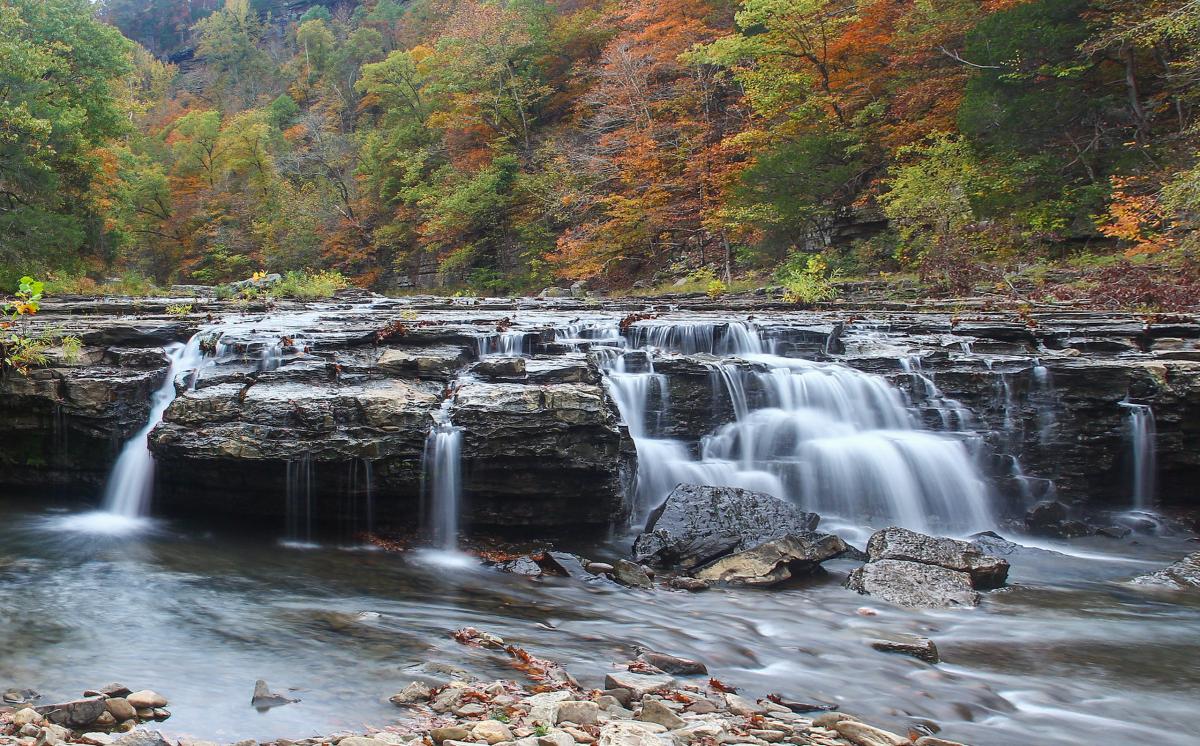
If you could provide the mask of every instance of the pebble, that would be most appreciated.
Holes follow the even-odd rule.
[[[445,741],[461,741],[467,739],[470,734],[468,728],[456,725],[454,726],[445,726],[432,729],[429,734],[435,744],[439,744]]]
[[[735,714],[746,716],[763,713],[766,710],[761,705],[751,700],[736,694],[729,693],[725,695],[728,709]]]
[[[565,701],[558,704],[555,714],[555,723],[569,722],[578,725],[592,725],[597,723],[600,710],[599,706],[596,702],[588,701]]]
[[[615,568],[612,564],[600,562],[590,562],[584,568],[589,572],[596,575],[613,573]]]
[[[537,746],[574,746],[576,739],[569,733],[563,730],[556,729],[551,731],[545,735],[537,738]]]
[[[676,683],[674,678],[668,675],[651,675],[628,672],[614,672],[607,675],[605,679],[605,687],[610,690],[619,689],[625,689],[630,692],[631,700],[640,700],[645,694],[674,687]]]
[[[587,744],[595,743],[597,738],[588,733],[578,728],[568,726],[564,726],[563,731],[572,737],[575,742]]]
[[[487,708],[483,704],[476,702],[471,702],[456,708],[452,711],[457,715],[464,717],[475,717],[483,715],[487,712]]]

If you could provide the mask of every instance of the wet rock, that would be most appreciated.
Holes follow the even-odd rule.
[[[933,736],[923,736],[914,741],[914,746],[967,746],[959,742],[949,740]]]
[[[1009,563],[1005,560],[984,554],[979,548],[967,542],[946,538],[932,537],[899,527],[892,527],[875,532],[868,542],[867,553],[870,561],[887,560],[899,560],[934,565],[970,575],[974,587],[979,590],[1001,587],[1007,578]]]
[[[46,720],[57,725],[64,725],[70,727],[80,727],[90,725],[96,721],[106,710],[105,701],[99,698],[93,698],[36,707],[36,710],[44,715]]]
[[[168,706],[168,700],[158,693],[151,690],[143,690],[131,693],[126,698],[130,705],[137,709],[163,707]]]
[[[540,577],[543,573],[543,569],[531,556],[523,556],[515,559],[497,563],[496,568],[502,572],[529,577]]]
[[[590,562],[584,567],[587,571],[593,574],[610,574],[614,572],[615,568],[612,564],[600,562]]]
[[[879,560],[867,564],[851,572],[846,582],[846,587],[859,593],[872,596],[901,606],[922,607],[975,607],[979,601],[979,594],[974,590],[969,574],[932,565],[898,560]]]
[[[111,734],[99,732],[89,732],[81,735],[79,741],[90,746],[110,746],[116,741],[116,737],[112,736]]]
[[[628,691],[632,700],[639,700],[647,694],[675,686],[675,679],[668,675],[652,675],[627,672],[614,672],[608,674],[605,679],[605,688],[609,690],[624,689]]]
[[[871,641],[871,647],[882,652],[907,655],[932,664],[940,663],[940,657],[935,643],[930,639],[914,635],[905,635],[889,639],[879,639]]]
[[[691,570],[733,552],[743,551],[790,534],[803,535],[811,533],[819,523],[819,516],[799,510],[792,503],[770,495],[732,487],[679,485],[671,493],[662,506],[650,516],[645,531],[635,539],[634,554],[637,561]]]
[[[613,564],[613,576],[616,581],[627,586],[644,589],[651,589],[653,585],[651,579],[641,566],[628,560],[620,559]]]
[[[698,579],[706,581],[755,586],[767,586],[777,584],[793,577],[810,573],[817,569],[821,562],[837,557],[845,551],[846,544],[837,536],[812,534],[807,536],[790,535],[720,559],[694,573]]]
[[[687,576],[677,576],[672,578],[669,582],[671,588],[693,592],[698,592],[706,590],[710,587],[710,583],[704,580]]]
[[[108,712],[118,721],[122,721],[132,719],[136,716],[136,709],[128,700],[123,697],[111,697],[103,701]]]
[[[526,362],[524,358],[518,357],[510,358],[492,358],[478,362],[472,368],[472,372],[484,378],[494,380],[506,380],[521,379],[526,376]]]
[[[643,649],[639,650],[638,658],[643,661],[668,674],[679,675],[706,675],[708,670],[704,663],[698,661],[666,654]]]
[[[1188,555],[1179,561],[1163,569],[1151,573],[1136,577],[1129,582],[1135,585],[1168,590],[1195,590],[1200,589],[1200,552],[1195,552]]]
[[[578,725],[594,725],[598,720],[600,709],[596,702],[588,701],[565,701],[558,704],[555,713],[555,723],[569,722]]]
[[[469,362],[470,358],[468,351],[464,348],[449,345],[418,348],[392,348],[383,350],[375,365],[386,374],[404,377],[409,376],[434,379],[448,379]]]
[[[398,706],[404,706],[427,702],[432,694],[431,689],[421,682],[413,681],[406,686],[398,693],[389,698],[389,701]]]
[[[910,743],[908,739],[893,733],[853,720],[843,720],[834,724],[833,729],[844,738],[859,746],[906,746]]]
[[[1042,501],[1033,506],[1026,514],[1025,519],[1026,527],[1032,534],[1050,536],[1059,536],[1061,524],[1068,519],[1069,507],[1059,501]]]
[[[687,723],[659,700],[647,696],[643,698],[641,710],[636,716],[637,720],[661,725],[669,730],[673,730],[684,727]]]
[[[434,728],[430,732],[430,736],[435,744],[440,744],[446,741],[462,741],[467,739],[470,735],[470,730],[466,727],[459,725],[454,725]]]
[[[41,697],[40,694],[34,690],[30,689],[9,689],[4,692],[0,698],[5,704],[20,705],[32,702]],[[94,693],[85,692],[83,696],[95,696]],[[0,570],[4,569],[5,563],[0,560]]]
[[[1125,526],[1106,526],[1096,530],[1096,534],[1110,538],[1117,539],[1122,539],[1127,537],[1132,533],[1132,529]]]
[[[300,700],[287,697],[283,695],[270,690],[265,680],[260,679],[255,682],[251,705],[255,708],[263,710],[296,702]]]

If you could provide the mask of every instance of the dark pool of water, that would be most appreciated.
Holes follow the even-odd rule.
[[[599,685],[605,672],[631,657],[635,644],[706,661],[715,676],[756,696],[777,691],[791,698],[831,703],[901,732],[913,722],[936,722],[946,737],[978,745],[1123,743],[1196,744],[1199,729],[1200,602],[1134,591],[1118,581],[1175,560],[1197,547],[1183,538],[1099,539],[1049,546],[1078,556],[1031,551],[1012,557],[1011,589],[989,595],[983,607],[970,611],[907,611],[888,607],[839,587],[851,562],[831,562],[829,575],[798,587],[776,591],[644,592],[556,580],[535,581],[479,567],[448,567],[409,555],[329,546],[296,549],[241,525],[214,531],[165,522],[136,536],[87,537],[62,530],[62,511],[7,499],[0,503],[0,687],[33,687],[51,702],[112,681],[159,691],[170,699],[173,717],[164,724],[165,732],[224,741],[306,736],[390,724],[405,714],[387,703],[387,696],[439,665],[457,666],[482,677],[518,677],[503,654],[459,646],[448,633],[473,624],[564,665],[586,685]],[[865,641],[885,632],[913,632],[934,638],[945,660],[937,666],[872,650]],[[292,689],[301,702],[259,714],[249,704],[257,677],[279,690]],[[614,556],[615,549],[591,547],[592,557]]]

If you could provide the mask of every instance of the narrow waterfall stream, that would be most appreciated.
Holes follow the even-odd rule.
[[[1156,424],[1152,408],[1148,405],[1123,402],[1121,406],[1127,408],[1129,421],[1129,439],[1131,452],[1132,480],[1131,489],[1133,508],[1137,510],[1144,510],[1152,507],[1156,488],[1157,455],[1156,446]]]
[[[426,443],[422,461],[423,485],[422,491],[428,517],[427,521],[434,547],[443,552],[456,553],[458,548],[459,515],[462,489],[461,458],[462,431],[450,421],[450,411],[453,399],[452,393],[444,400],[442,405],[433,415],[434,419]]]

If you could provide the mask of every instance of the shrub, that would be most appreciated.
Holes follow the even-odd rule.
[[[340,272],[332,269],[318,272],[305,271],[301,272],[295,271],[288,272],[282,281],[271,290],[278,297],[292,298],[299,300],[311,300],[331,297],[337,292],[347,287],[349,283]]]
[[[168,305],[165,309],[167,314],[178,316],[185,316],[191,313],[193,309],[193,304],[174,304],[172,305]]]
[[[834,282],[837,276],[830,273],[827,265],[819,255],[803,255],[798,253],[792,255],[789,259],[776,273],[776,280],[785,288],[784,298],[787,302],[805,304],[835,300],[839,295],[839,291]]]
[[[716,279],[709,281],[706,287],[706,292],[709,297],[714,299],[726,293],[727,291],[727,286],[723,281]]]

